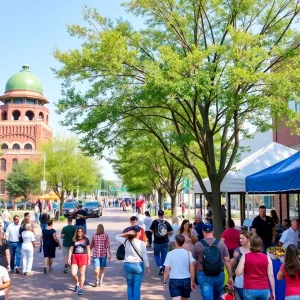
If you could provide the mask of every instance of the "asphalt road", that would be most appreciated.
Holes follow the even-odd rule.
[[[126,290],[126,283],[123,274],[123,262],[118,261],[115,257],[115,255],[118,244],[115,240],[115,236],[122,231],[125,227],[129,226],[129,219],[133,213],[129,212],[124,212],[119,208],[108,208],[103,211],[103,216],[96,219],[88,219],[88,237],[91,238],[95,231],[99,222],[103,224],[106,232],[110,237],[112,253],[112,259],[107,265],[103,286],[95,288],[90,285],[94,282],[93,267],[89,266],[86,273],[86,280],[82,296],[73,293],[74,284],[69,271],[68,275],[63,273],[63,264],[62,251],[57,250],[53,265],[54,271],[46,274],[43,273],[43,254],[36,252],[34,256],[33,270],[33,274],[29,276],[25,276],[20,274],[11,274],[12,284],[9,295],[9,299],[62,299],[66,300],[79,298],[82,299],[103,299],[107,300],[114,299],[127,299]],[[150,260],[151,276],[145,276],[142,286],[142,300],[152,300],[171,299],[168,291],[164,291],[162,285],[162,276],[158,276],[158,270],[155,263],[153,255],[153,249],[149,248],[148,254]],[[192,293],[191,300],[202,299],[198,290]],[[64,223],[55,223],[54,227],[59,235]],[[37,241],[39,241],[40,231],[38,228],[36,234]]]

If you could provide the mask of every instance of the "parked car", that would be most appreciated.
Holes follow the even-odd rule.
[[[26,205],[26,209],[30,210],[30,208],[31,210],[33,206],[32,202],[28,202],[29,201],[25,202],[21,202],[17,203],[17,209],[20,210],[24,210],[25,208],[25,203]]]
[[[101,204],[100,204],[96,201],[92,201],[90,202],[86,202],[83,207],[84,210],[86,210],[88,217],[98,217],[102,216],[102,208]]]
[[[164,210],[171,210],[172,208],[171,202],[164,202]]]
[[[63,211],[63,215],[66,217],[73,217],[74,214],[78,204],[77,202],[65,202],[63,205],[62,209]]]
[[[14,209],[13,208],[13,204],[10,202],[6,202],[8,203],[4,203],[4,208],[6,206],[8,210]]]

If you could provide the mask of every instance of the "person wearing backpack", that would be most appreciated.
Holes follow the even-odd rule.
[[[195,244],[193,251],[193,256],[197,263],[197,278],[199,283],[201,295],[203,300],[211,300],[220,299],[222,293],[224,282],[224,262],[229,273],[228,286],[233,287],[232,271],[230,259],[227,247],[225,245],[221,240],[214,238],[213,225],[209,223],[204,224],[202,229],[203,231],[204,238]]]
[[[164,211],[159,209],[158,214],[158,220],[154,220],[151,225],[150,227],[150,231],[154,233],[154,256],[156,263],[159,268],[159,275],[163,275],[164,271],[164,264],[168,251],[169,236],[171,236],[173,232],[172,225],[171,227],[170,223],[165,220],[164,219]]]

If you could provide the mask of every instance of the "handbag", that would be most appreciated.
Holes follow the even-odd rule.
[[[125,258],[125,247],[127,239],[126,239],[124,243],[125,244],[122,244],[118,247],[116,255],[117,260],[124,260]]]
[[[59,243],[54,240],[54,245],[55,247],[59,247]]]
[[[142,257],[136,249],[131,241],[130,242],[133,248],[142,261],[143,263],[143,258]]]

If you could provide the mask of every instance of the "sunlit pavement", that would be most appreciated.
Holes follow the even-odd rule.
[[[96,219],[88,219],[88,237],[91,238],[97,226],[100,222],[104,225],[106,232],[110,237],[112,253],[112,259],[107,265],[104,281],[104,286],[95,288],[90,285],[94,282],[93,269],[92,265],[88,267],[86,274],[86,280],[82,297],[73,292],[74,284],[70,272],[67,274],[63,274],[63,262],[62,251],[57,250],[53,265],[54,271],[46,274],[43,273],[43,254],[36,252],[34,256],[33,274],[29,276],[25,276],[20,274],[11,274],[12,284],[9,295],[9,299],[62,299],[67,300],[76,298],[87,299],[127,299],[126,290],[126,284],[123,275],[123,262],[118,261],[115,257],[116,250],[118,245],[114,237],[126,227],[129,225],[129,219],[132,214],[131,212],[123,212],[121,208],[108,208],[103,211],[103,216]],[[158,276],[158,270],[155,263],[153,255],[153,248],[149,248],[148,254],[150,260],[151,276],[145,276],[142,287],[142,300],[167,299],[171,299],[169,295],[169,291],[164,291],[162,284],[162,276]],[[55,223],[54,227],[59,235],[64,223]],[[202,299],[198,290],[192,293],[191,299]],[[38,242],[39,240],[40,230],[36,228],[36,236]],[[36,248],[39,249],[39,242]]]

